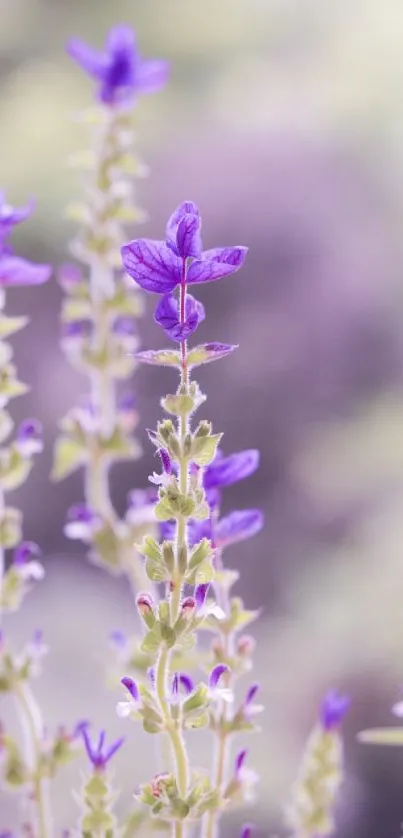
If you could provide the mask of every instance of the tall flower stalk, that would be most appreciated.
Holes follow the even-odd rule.
[[[140,352],[136,358],[145,363],[177,367],[180,379],[177,391],[161,400],[164,410],[176,419],[166,418],[149,435],[161,458],[161,472],[149,478],[159,488],[154,514],[164,527],[162,543],[147,535],[139,547],[149,579],[165,583],[165,595],[157,602],[147,593],[137,596],[138,610],[146,629],[141,649],[154,657],[148,684],[138,684],[127,676],[121,680],[126,690],[126,700],[119,703],[118,714],[141,719],[144,729],[151,734],[164,733],[171,743],[172,769],[158,774],[141,788],[136,799],[149,808],[150,816],[171,823],[173,836],[184,838],[189,823],[199,822],[204,835],[213,836],[221,810],[243,799],[256,777],[245,767],[246,751],[237,753],[233,767],[227,764],[227,741],[231,734],[253,726],[246,708],[251,707],[256,688],[252,687],[241,707],[234,710],[233,681],[241,671],[253,645],[249,638],[235,645],[235,633],[257,615],[245,611],[241,600],[228,595],[236,574],[223,570],[221,552],[227,544],[252,535],[262,527],[262,517],[258,509],[235,513],[219,520],[220,488],[253,472],[259,459],[255,451],[225,458],[218,449],[222,434],[213,434],[211,423],[203,420],[193,429],[192,415],[206,400],[192,376],[193,368],[228,355],[237,347],[214,343],[188,348],[188,341],[205,315],[204,308],[188,291],[188,287],[234,274],[243,264],[247,248],[231,247],[202,251],[199,210],[193,202],[185,202],[176,209],[168,223],[165,241],[137,240],[122,247],[124,268],[142,289],[161,295],[155,314],[156,321],[178,345],[178,349]],[[214,777],[192,769],[188,760],[185,731],[196,728],[211,728],[217,741],[217,763]],[[203,628],[217,634],[210,654],[203,661],[208,680],[196,682],[180,666]],[[216,597],[208,598],[209,586]]]
[[[13,398],[24,394],[28,389],[18,378],[16,367],[13,363],[13,350],[7,339],[27,325],[28,320],[25,316],[11,317],[6,314],[6,291],[15,286],[39,285],[47,281],[51,272],[49,265],[37,265],[14,254],[8,238],[14,227],[28,218],[32,211],[32,204],[18,209],[7,206],[3,194],[0,198],[0,497],[0,615],[18,611],[33,582],[43,579],[44,569],[39,560],[40,552],[36,544],[22,540],[22,516],[20,510],[8,504],[8,494],[22,485],[29,475],[35,457],[42,449],[41,427],[37,419],[24,420],[10,440],[14,425],[8,410],[9,403]],[[12,650],[3,630],[0,635],[0,693],[13,697],[20,722],[22,741],[18,742],[2,728],[0,735],[1,766],[2,782],[5,789],[21,791],[26,805],[25,819],[34,838],[52,838],[53,828],[49,794],[49,780],[61,762],[71,757],[73,736],[60,729],[52,740],[46,733],[42,716],[31,687],[31,680],[40,673],[41,660],[47,650],[40,631],[17,653]],[[10,566],[5,570],[6,553],[13,550]]]
[[[78,39],[73,39],[68,46],[69,55],[96,81],[98,108],[86,115],[95,122],[92,150],[74,158],[73,162],[87,171],[83,201],[69,209],[79,223],[79,233],[71,245],[72,253],[83,266],[83,270],[67,264],[60,272],[60,281],[66,294],[62,310],[62,346],[70,362],[88,377],[90,394],[86,403],[68,412],[61,425],[61,435],[56,443],[53,473],[54,479],[62,479],[81,466],[85,471],[84,486],[85,502],[69,510],[65,532],[69,537],[81,539],[90,545],[92,557],[113,572],[126,572],[135,587],[144,580],[139,562],[133,550],[133,543],[149,525],[148,496],[143,494],[134,511],[131,503],[123,521],[116,514],[110,492],[109,473],[111,465],[120,460],[137,459],[141,452],[133,433],[139,420],[132,392],[119,392],[121,384],[130,378],[137,363],[131,356],[138,344],[136,320],[142,313],[141,293],[122,276],[120,256],[125,224],[144,220],[144,212],[134,203],[133,178],[144,175],[144,167],[135,155],[132,113],[138,95],[161,89],[166,80],[167,67],[164,61],[143,61],[137,51],[134,33],[128,26],[118,25],[109,31],[104,52],[99,53]]]
[[[292,798],[286,814],[286,819],[293,838],[328,838],[335,833],[335,810],[343,777],[343,743],[341,733],[341,725],[350,704],[350,699],[331,690],[326,696],[320,709],[318,722],[308,740],[297,780],[292,790]]]

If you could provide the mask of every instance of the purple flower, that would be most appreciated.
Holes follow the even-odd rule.
[[[32,214],[34,207],[33,200],[23,207],[15,208],[5,202],[5,192],[0,192],[0,239],[7,237],[14,227],[26,219]]]
[[[218,488],[228,486],[249,476],[255,472],[259,465],[259,450],[251,449],[232,454],[226,457],[219,453],[211,464],[206,467],[203,476],[203,484],[205,489]]]
[[[187,294],[185,306],[185,316],[183,322],[181,322],[180,311],[180,305],[178,297],[171,293],[163,295],[157,306],[154,317],[155,322],[162,327],[166,334],[174,341],[179,342],[186,340],[189,336],[195,332],[198,326],[205,318],[205,313],[204,306],[191,295]]]
[[[125,270],[143,289],[153,293],[165,294],[171,291],[182,282],[190,284],[216,280],[236,272],[243,264],[247,251],[244,247],[217,248],[202,252],[201,247],[200,230],[201,222],[198,207],[192,202],[188,201],[181,204],[174,212],[168,222],[165,241],[158,241],[147,239],[136,240],[123,246],[121,253]],[[191,263],[187,265],[187,259],[192,259]]]
[[[231,513],[224,518],[220,519],[214,530],[214,541],[216,546],[222,548],[251,537],[258,533],[262,529],[264,521],[262,511],[255,509],[248,509],[246,510],[238,510]]]
[[[127,690],[134,701],[139,701],[139,692],[138,687],[135,681],[129,677],[126,676],[121,679],[121,683]]]
[[[117,650],[121,651],[127,648],[127,636],[121,630],[115,629],[110,633],[109,637],[111,645]]]
[[[115,334],[125,337],[126,336],[132,336],[136,334],[136,327],[134,319],[130,317],[126,316],[120,316],[114,321],[112,329]]]
[[[242,828],[241,834],[241,838],[251,838],[253,830],[253,826],[250,824],[245,824]]]
[[[67,513],[67,521],[64,530],[65,535],[69,538],[90,541],[94,532],[101,522],[97,513],[85,504],[76,504],[69,509]]]
[[[330,690],[325,697],[320,709],[320,721],[325,731],[328,732],[333,730],[339,727],[351,703],[349,697],[343,695],[334,690]]]
[[[196,586],[194,594],[195,596],[196,606],[198,610],[204,606],[210,586],[210,583],[204,583]]]
[[[68,322],[69,323],[62,323],[61,330],[61,337],[62,341],[68,341],[69,343],[78,339],[80,341],[88,336],[92,330],[92,324],[90,320],[81,319]]]
[[[149,93],[159,90],[166,82],[168,71],[168,67],[165,61],[143,61],[140,57],[136,47],[135,34],[129,26],[123,24],[113,27],[108,33],[104,52],[98,52],[79,39],[72,39],[67,46],[67,52],[87,73],[99,83],[98,96],[99,100],[109,106],[130,103],[137,94]]]
[[[172,465],[170,457],[166,449],[160,448],[158,451],[161,461],[164,472],[169,475],[172,473]]]
[[[0,257],[0,287],[5,287],[43,284],[48,280],[51,274],[52,270],[51,266],[43,264],[35,264],[29,261],[11,254],[5,254]]]
[[[15,550],[13,556],[13,565],[20,566],[25,565],[33,558],[31,557],[39,558],[41,554],[41,551],[39,547],[36,543],[28,541],[23,541]]]
[[[87,754],[93,766],[96,771],[103,771],[107,764],[124,742],[124,738],[122,737],[115,741],[110,747],[105,749],[105,742],[106,732],[102,730],[99,736],[97,744],[95,746],[91,743],[88,732],[87,725],[82,725],[81,732],[84,742]]]
[[[245,748],[241,751],[237,753],[235,760],[234,769],[234,774],[236,779],[239,779],[242,773],[242,769],[244,768],[244,765],[248,752]]]
[[[217,687],[221,678],[224,673],[229,672],[229,667],[224,664],[217,664],[210,673],[209,678],[209,686],[211,690],[215,690]]]
[[[191,678],[187,675],[183,673],[179,673],[175,672],[173,676],[172,681],[171,693],[174,700],[178,698],[179,692],[179,688],[182,687],[186,695],[190,695],[194,689],[194,684]]]
[[[27,419],[20,424],[17,435],[17,445],[21,455],[29,457],[43,450],[42,431],[43,431],[41,423],[35,419]]]
[[[123,413],[130,413],[136,410],[137,404],[137,400],[135,395],[130,392],[125,392],[120,398],[118,402],[118,410]]]
[[[74,289],[83,279],[83,272],[78,266],[73,263],[66,263],[61,265],[57,274],[57,280],[59,284],[67,293]]]

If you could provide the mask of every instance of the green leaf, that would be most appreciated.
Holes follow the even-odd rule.
[[[29,321],[29,318],[25,316],[13,317],[4,316],[0,316],[0,340],[6,337],[19,331],[25,327]]]
[[[212,552],[211,542],[207,538],[203,538],[196,546],[192,551],[189,558],[188,566],[189,570],[193,570],[207,558],[211,556],[213,551]]]
[[[222,433],[204,437],[194,438],[192,446],[192,460],[201,466],[205,466],[211,463],[216,455],[217,449],[223,435]]]
[[[376,728],[363,731],[359,733],[357,737],[360,742],[371,744],[393,746],[403,746],[403,725],[402,727],[390,728]]]
[[[137,361],[151,365],[166,366],[172,366],[181,367],[181,360],[180,353],[174,350],[147,350],[141,352],[135,353],[134,357]]]
[[[148,559],[145,567],[146,573],[149,579],[154,582],[158,582],[167,581],[168,577],[167,569],[160,563],[158,564],[149,559]]]
[[[22,457],[16,446],[11,446],[7,451],[3,451],[0,460],[0,479],[3,490],[8,491],[14,490],[24,483],[30,473],[32,466],[32,460]]]
[[[3,443],[10,434],[14,427],[14,423],[9,414],[6,410],[0,410],[0,444]]]
[[[61,481],[87,462],[88,454],[85,448],[80,444],[68,437],[60,437],[56,441],[54,448],[53,462],[53,466],[50,478],[54,481]]]
[[[169,394],[161,400],[161,404],[165,411],[177,416],[187,416],[195,407],[194,399],[190,396],[186,394]]]
[[[191,717],[185,720],[185,724],[186,728],[193,729],[197,729],[205,727],[209,725],[210,718],[208,712],[204,712],[199,715]]]
[[[11,549],[17,546],[21,540],[22,536],[22,531],[21,527],[22,519],[22,513],[17,509],[12,507],[8,507],[4,510],[2,519],[0,523],[0,544],[6,549]]]
[[[148,632],[145,636],[141,644],[140,648],[142,652],[149,653],[154,653],[159,649],[161,642],[160,634],[153,630]]]
[[[95,555],[93,557],[97,563],[101,562],[111,572],[118,570],[121,566],[121,557],[122,543],[113,528],[108,525],[97,530],[94,535],[92,543]]]
[[[226,357],[228,355],[239,347],[236,345],[230,345],[219,343],[208,343],[195,347],[188,353],[187,360],[188,369]]]

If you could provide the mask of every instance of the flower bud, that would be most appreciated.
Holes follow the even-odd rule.
[[[195,613],[196,609],[196,601],[194,597],[190,596],[185,598],[182,602],[181,609],[181,615],[186,621],[190,621],[193,617]]]

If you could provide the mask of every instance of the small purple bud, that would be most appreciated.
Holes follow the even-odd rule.
[[[250,824],[245,824],[242,828],[241,834],[241,838],[251,838],[253,830],[253,826]]]
[[[119,316],[114,322],[112,327],[114,334],[124,337],[127,336],[132,336],[136,334],[136,325],[134,319],[130,317],[124,316]]]
[[[127,392],[119,399],[118,406],[118,410],[122,412],[132,412],[136,409],[137,403],[137,399],[133,393]]]
[[[145,617],[152,613],[154,609],[155,604],[153,598],[149,594],[145,593],[140,593],[136,599],[136,603],[140,616]]]
[[[57,275],[57,279],[61,287],[67,292],[73,288],[82,281],[83,277],[81,269],[73,263],[66,263],[60,267]]]
[[[209,678],[209,685],[210,689],[216,689],[220,680],[222,676],[225,672],[229,672],[229,667],[224,664],[217,664],[210,673]]]
[[[260,685],[256,683],[255,683],[248,690],[244,700],[244,706],[246,707],[252,703],[260,687]]]
[[[78,539],[87,540],[91,538],[100,520],[99,516],[91,508],[84,504],[77,504],[69,508],[67,515],[67,520],[64,531],[66,536],[73,539]]]
[[[63,323],[61,329],[61,340],[71,343],[76,340],[80,341],[89,335],[92,329],[92,323],[88,320],[82,319],[80,320],[75,320],[67,323]]]
[[[109,638],[112,645],[118,650],[122,650],[126,647],[127,643],[127,637],[122,631],[118,630],[113,630],[110,634]]]
[[[326,732],[329,732],[339,727],[344,717],[350,706],[351,702],[350,698],[341,694],[334,690],[330,690],[325,697],[320,708],[320,720],[323,727]]]
[[[41,423],[35,419],[27,419],[20,424],[17,435],[17,444],[21,454],[28,457],[36,453],[41,452],[43,448],[42,433],[43,431]]]
[[[198,585],[195,589],[195,598],[197,610],[200,610],[204,606],[210,586],[209,582]]]
[[[140,696],[139,692],[138,687],[135,681],[129,677],[123,677],[121,680],[122,685],[126,688],[133,699],[136,703],[140,700]]]
[[[168,474],[168,475],[172,473],[172,465],[171,460],[168,453],[166,449],[160,448],[158,451],[161,460],[164,473]]]
[[[181,611],[182,617],[186,620],[190,621],[195,613],[196,607],[196,601],[194,597],[189,596],[183,599],[181,606]]]
[[[242,771],[247,755],[248,751],[245,749],[237,753],[235,760],[234,768],[234,772],[236,779],[238,779]]]
[[[15,549],[13,556],[13,564],[17,566],[25,565],[33,557],[37,558],[41,556],[41,551],[39,547],[36,543],[28,541],[24,541]]]
[[[244,656],[250,656],[254,652],[256,645],[256,640],[252,636],[248,635],[242,635],[237,642],[237,651],[239,655]]]

